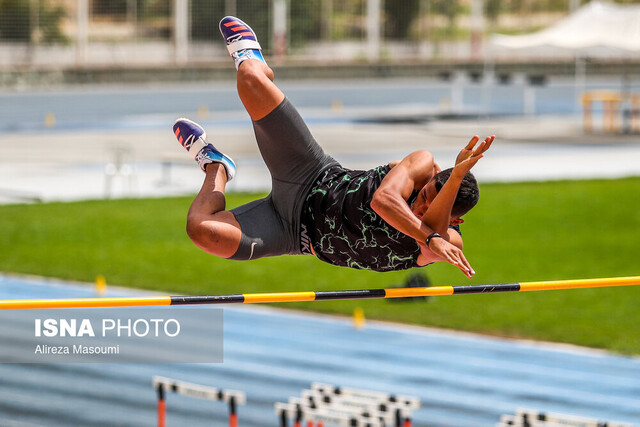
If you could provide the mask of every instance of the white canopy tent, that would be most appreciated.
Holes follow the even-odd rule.
[[[570,52],[575,59],[575,90],[576,112],[581,108],[580,95],[586,88],[586,57],[609,57],[636,56],[640,55],[640,5],[623,5],[595,0],[583,6],[565,18],[538,32],[522,35],[492,35],[490,42],[493,49],[490,56],[499,56],[499,48],[505,48],[510,52],[524,52],[529,56],[556,56],[552,50]],[[623,86],[629,84],[624,75]]]
[[[634,52],[640,52],[640,5],[623,5],[594,1],[580,8],[564,19],[540,31],[524,35],[506,35],[494,34],[491,39],[491,45],[513,49],[527,49],[541,47],[553,47],[567,49],[578,52],[585,56],[590,56],[592,52],[597,55],[597,48],[603,48]]]

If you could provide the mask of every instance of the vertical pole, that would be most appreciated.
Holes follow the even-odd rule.
[[[227,15],[236,16],[237,14],[236,10],[237,8],[236,0],[225,0],[225,15]]]
[[[471,29],[470,33],[471,55],[471,59],[480,59],[482,56],[482,51],[483,21],[483,12],[484,0],[472,0],[471,5]]]
[[[30,33],[28,49],[29,55],[28,63],[32,63],[36,57],[37,46],[40,42],[41,37],[40,32],[39,16],[40,2],[39,0],[29,0],[29,27]]]
[[[333,22],[332,18],[333,14],[333,0],[322,0],[321,7],[321,17],[322,21],[321,32],[321,40],[328,42],[332,39],[332,34]]]
[[[379,60],[380,54],[381,33],[380,29],[381,15],[381,0],[367,0],[367,57],[372,62]]]
[[[186,63],[188,59],[188,36],[189,29],[188,21],[189,23],[188,14],[188,0],[174,0],[174,60],[177,65],[181,65]]]
[[[274,55],[276,62],[281,63],[285,58],[287,47],[287,0],[273,0],[273,37]]]
[[[295,418],[294,427],[301,427],[302,423],[303,415],[300,405],[297,405],[296,408],[296,414]]]
[[[280,427],[287,427],[288,422],[286,410],[282,410],[280,413]]]
[[[592,132],[592,113],[591,106],[592,100],[590,96],[586,93],[582,95],[583,119],[583,130],[586,132]]]
[[[135,28],[137,25],[137,17],[138,13],[137,6],[137,0],[127,0],[127,18],[129,22],[128,23],[134,27],[134,34],[138,35],[137,34],[137,28]]]
[[[78,0],[77,18],[76,53],[76,65],[84,65],[86,62],[86,56],[88,41],[88,31],[89,9],[89,0]]]
[[[451,112],[456,113],[461,113],[464,108],[464,86],[466,79],[464,72],[459,71],[454,73],[451,83]]]
[[[40,34],[39,26],[40,28],[39,19],[39,12],[40,0],[29,0],[30,20],[29,24],[30,26],[30,43],[34,45],[39,43],[40,39]]]
[[[489,115],[491,112],[491,103],[493,88],[494,83],[495,85],[495,69],[493,60],[490,58],[484,58],[483,83],[483,96],[482,94],[484,114]]]
[[[536,107],[536,90],[534,86],[529,81],[525,81],[524,91],[523,96],[523,112],[525,116],[531,116],[535,115]]]
[[[158,402],[157,407],[157,414],[158,420],[157,427],[165,427],[166,423],[166,408],[164,388],[163,384],[158,384],[157,389]]]
[[[236,402],[235,397],[231,396],[229,403],[229,427],[237,427],[238,423],[237,417],[237,413]]]
[[[578,113],[580,108],[580,100],[582,93],[584,93],[586,89],[587,72],[586,67],[586,59],[578,53],[576,53],[575,58],[575,67],[574,86],[574,90],[575,112]]]
[[[580,4],[580,0],[570,0],[569,3],[569,12],[572,13],[579,8]]]
[[[630,122],[630,128],[632,132],[636,132],[636,118],[637,120],[637,131],[640,132],[640,96],[634,94],[632,98],[632,104]]]

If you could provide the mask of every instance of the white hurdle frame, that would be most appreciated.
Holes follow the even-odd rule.
[[[384,423],[377,420],[354,415],[350,415],[343,413],[339,413],[326,409],[315,409],[300,403],[288,403],[276,402],[274,405],[275,414],[280,418],[280,427],[287,427],[289,418],[293,419],[294,423],[294,427],[302,427],[302,420],[318,423],[325,423],[329,425],[343,427],[385,427]]]
[[[156,389],[158,397],[158,427],[166,427],[166,413],[165,392],[169,391],[178,394],[194,398],[212,401],[224,402],[229,405],[229,427],[237,427],[237,405],[242,405],[246,404],[246,396],[244,392],[236,390],[224,390],[213,387],[177,380],[159,376],[154,376],[152,380],[153,387]]]
[[[395,425],[398,414],[404,419],[411,417],[411,411],[395,403],[380,403],[373,401],[350,396],[332,396],[324,394],[316,390],[303,390],[301,394],[303,402],[308,405],[315,406],[319,408],[326,408],[331,410],[348,411],[352,413],[360,413],[361,415],[379,419],[384,421],[385,425],[390,426]]]
[[[412,423],[411,416],[412,411],[419,409],[421,403],[419,398],[413,396],[395,395],[390,393],[358,389],[346,387],[339,387],[334,385],[315,382],[311,384],[311,390],[327,396],[342,400],[369,402],[373,405],[393,405],[400,410],[395,411],[395,427],[411,427]]]
[[[511,426],[553,427],[559,426],[566,427],[600,427],[604,426],[611,427],[633,427],[633,424],[613,421],[607,421],[573,415],[541,411],[529,409],[518,408],[513,416],[505,415],[501,418],[501,425]]]

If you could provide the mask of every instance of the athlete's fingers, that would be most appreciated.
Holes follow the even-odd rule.
[[[447,262],[454,266],[458,267],[467,277],[471,278],[471,272],[463,263],[458,256],[454,256],[458,253],[455,251],[451,253],[447,252],[445,253]]]
[[[470,274],[469,278],[470,277],[476,273],[464,255],[464,254],[461,250],[460,253],[460,257],[461,261],[465,266],[469,272]]]
[[[466,259],[463,252],[458,248],[454,246],[451,249],[450,253],[447,253],[448,257],[448,262],[453,265],[458,267],[469,279],[476,273]]]
[[[457,252],[456,255],[456,263],[458,267],[466,276],[471,277],[471,270],[461,259],[461,258]]]
[[[485,150],[484,146],[485,147],[487,143],[486,139],[485,141],[484,139],[477,148],[472,152],[471,157],[475,157],[481,155]]]
[[[449,263],[455,266],[459,266],[460,265],[459,262],[458,262],[450,251],[447,250],[442,253],[444,259]]]
[[[470,271],[465,268],[460,267],[460,269],[464,275],[468,278],[472,278],[472,275]]]
[[[455,261],[451,264],[457,266],[463,274],[464,274],[469,278],[473,277],[472,276],[472,274],[470,270],[460,262],[455,262]]]
[[[480,138],[478,135],[476,135],[472,137],[472,138],[469,142],[465,148],[465,149],[470,150],[472,150]]]
[[[488,136],[484,141],[484,146],[482,149],[482,151],[483,153],[489,149],[489,146],[490,148],[492,143],[493,145],[493,140],[497,138],[496,137],[495,135],[490,135],[492,136]]]
[[[486,142],[483,152],[485,152],[490,148],[492,144],[495,139],[495,135],[491,135],[485,139]]]

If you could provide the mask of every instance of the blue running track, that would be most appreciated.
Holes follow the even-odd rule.
[[[211,386],[241,390],[247,394],[248,405],[239,407],[239,426],[278,426],[278,420],[273,411],[274,402],[287,400],[315,381],[345,386],[419,396],[423,408],[415,413],[414,426],[494,426],[502,413],[512,413],[520,407],[640,424],[640,359],[619,356],[597,351],[370,322],[364,330],[354,330],[350,319],[311,315],[263,307],[238,306],[224,309],[224,364],[158,365],[136,364],[0,364],[0,426],[154,426],[156,422],[156,396],[151,384],[152,376],[158,375]],[[94,289],[89,286],[0,275],[0,299],[95,297]],[[226,405],[169,394],[167,398],[167,426],[224,426],[228,422]],[[134,291],[110,290],[109,296],[133,295]],[[0,321],[7,322],[11,311],[0,312]]]

